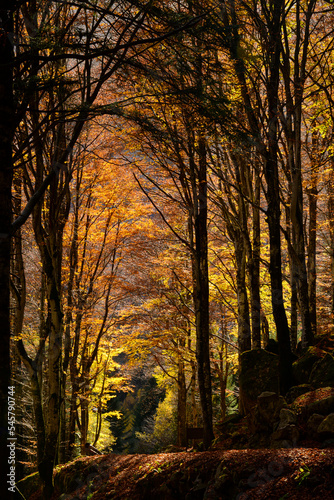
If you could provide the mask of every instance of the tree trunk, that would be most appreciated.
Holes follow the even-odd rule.
[[[191,423],[194,427],[198,425],[198,413],[196,399],[196,372],[197,374],[196,364],[194,360],[192,360],[191,363],[191,370],[190,391],[190,407],[191,409],[189,413],[189,418],[187,419],[187,423]]]
[[[268,56],[269,60],[269,79],[267,83],[268,113],[268,146],[265,161],[265,175],[267,186],[266,196],[267,200],[267,218],[269,230],[270,246],[270,271],[273,315],[275,321],[279,346],[279,366],[280,388],[281,393],[285,394],[292,385],[292,357],[289,330],[283,298],[282,273],[281,246],[280,217],[280,192],[278,166],[278,91],[281,48],[280,29],[284,2],[280,0],[274,4],[269,26]]]
[[[187,447],[187,411],[186,413],[187,394],[186,383],[184,367],[184,362],[182,358],[182,352],[179,356],[178,367],[178,392],[177,396],[178,400],[177,407],[177,420],[178,442],[178,447]]]
[[[291,203],[291,219],[293,226],[293,232],[294,236],[293,243],[293,257],[295,260],[296,278],[300,309],[300,313],[302,325],[302,341],[303,347],[307,347],[313,344],[313,333],[311,325],[308,289],[308,280],[306,264],[303,218],[303,199],[301,175],[301,165],[295,167],[292,177],[293,179],[293,187]],[[294,142],[296,147],[297,138]]]
[[[317,247],[316,243],[317,237],[317,205],[318,191],[317,187],[318,177],[318,168],[316,152],[318,145],[318,141],[317,134],[313,132],[312,137],[311,173],[311,178],[310,187],[308,191],[309,203],[309,228],[308,235],[309,233],[308,252],[308,274],[309,296],[309,308],[311,328],[313,338],[317,332],[317,298],[316,289],[317,279],[316,256],[316,251]]]
[[[225,335],[224,334],[224,326],[221,330],[222,332],[222,340],[221,349],[219,353],[219,365],[217,362],[217,370],[219,379],[220,387],[220,399],[221,421],[224,421],[226,414],[226,396],[227,380],[229,372],[229,364],[227,359],[228,351],[227,346],[223,339]]]
[[[261,311],[260,288],[260,253],[261,249],[260,224],[260,199],[261,179],[256,169],[255,172],[255,192],[253,208],[253,233],[252,256],[252,264],[249,268],[251,289],[251,308],[252,330],[252,349],[261,349]]]
[[[297,282],[295,265],[295,261],[290,250],[289,252],[290,279],[290,288],[291,292],[290,301],[290,334],[291,348],[292,352],[296,352],[297,346],[298,322],[298,303]],[[293,232],[293,228],[291,228],[291,215],[290,210],[286,209],[286,229],[290,239],[293,240],[293,235],[290,233]],[[288,206],[290,206],[292,202],[288,202]]]
[[[25,273],[22,250],[22,235],[19,229],[12,239],[12,302],[11,306],[14,310],[13,326],[12,326],[15,339],[19,338],[22,334],[23,325],[26,302],[26,284]],[[20,356],[16,348],[13,351],[13,345],[11,346],[12,354],[12,364],[13,380],[15,380],[16,410],[16,431],[17,435],[16,464],[16,472],[17,478],[22,478],[24,470],[25,454],[23,450],[23,437],[24,433],[22,400],[23,394],[23,384],[22,364]],[[20,174],[17,174],[13,181],[13,212],[15,215],[21,213],[21,201],[22,179]]]
[[[195,228],[195,284],[194,295],[196,322],[196,347],[198,378],[204,433],[204,448],[207,449],[210,445],[214,437],[213,431],[212,412],[212,400],[209,335],[209,289],[208,266],[208,247],[207,224],[207,180],[206,147],[205,138],[200,135],[199,142],[199,151],[197,207],[194,224]]]
[[[11,200],[12,178],[13,173],[12,164],[12,148],[14,108],[12,87],[13,83],[12,65],[13,57],[11,37],[13,33],[13,21],[12,16],[14,8],[11,1],[1,1],[0,8],[1,29],[0,36],[0,291],[0,376],[0,460],[2,484],[7,485],[9,470],[7,447],[7,437],[13,437],[7,435],[8,429],[8,389],[11,384],[10,349],[10,264],[11,242],[11,221],[12,215]]]
[[[86,445],[88,438],[89,414],[89,386],[88,377],[84,372],[83,376],[85,381],[83,387],[81,391],[80,399],[81,421],[81,426],[80,430],[81,436],[80,438],[81,452],[84,456],[85,453]]]
[[[235,251],[237,267],[237,285],[238,319],[238,344],[240,353],[251,349],[251,336],[250,325],[249,306],[246,283],[246,253],[242,234],[238,234],[235,244]]]
[[[328,190],[327,215],[329,226],[330,254],[330,261],[331,283],[331,296],[330,311],[333,322],[334,316],[334,157],[331,157],[331,171],[329,175],[328,186],[327,190]]]
[[[72,380],[72,391],[70,405],[70,411],[68,427],[68,436],[67,451],[66,456],[68,462],[73,458],[73,454],[75,446],[75,439],[77,412],[77,397],[79,390],[78,384]]]
[[[53,489],[53,470],[57,453],[60,419],[61,395],[60,380],[62,338],[62,313],[59,292],[54,274],[54,266],[49,262],[49,266],[46,270],[48,283],[47,283],[50,312],[50,324],[48,354],[48,404],[45,410],[45,447],[42,461],[39,465],[40,476],[43,483],[43,498],[47,499],[51,496]]]

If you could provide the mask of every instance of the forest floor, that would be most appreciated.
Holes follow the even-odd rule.
[[[81,457],[57,470],[55,478],[56,487],[52,500],[101,500],[105,499],[122,500],[169,500],[178,499],[193,500],[202,499],[206,500],[295,499],[311,500],[318,499],[326,500],[334,499],[334,460],[332,448],[317,449],[312,448],[226,450],[220,449],[205,452],[183,451],[172,453],[121,455],[113,454],[90,457]],[[29,500],[39,498],[37,491]]]

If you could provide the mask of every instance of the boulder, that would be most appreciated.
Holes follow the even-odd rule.
[[[272,392],[278,394],[279,390],[278,363],[278,356],[263,349],[257,349],[243,352],[240,357],[240,365],[239,380],[241,407],[244,414],[248,414],[257,403],[257,399],[259,395],[266,391]]]
[[[273,448],[286,447],[291,447],[296,446],[300,433],[298,427],[294,424],[289,424],[280,427],[271,435],[271,445]],[[285,445],[287,441],[288,445]],[[283,446],[283,442],[285,442]]]
[[[297,417],[295,413],[290,409],[286,408],[281,408],[279,415],[279,422],[277,428],[271,436],[271,447],[276,448],[282,448],[291,447],[295,446],[299,438],[299,431],[297,425]]]
[[[331,413],[323,419],[323,420],[320,424],[317,430],[318,433],[321,438],[333,438],[334,436],[334,413]]]
[[[292,407],[301,417],[303,419],[307,420],[312,414],[317,413],[325,416],[329,414],[334,412],[334,388],[330,387],[321,388],[311,391],[300,396],[293,402]]]
[[[35,472],[18,481],[17,486],[17,487],[21,494],[22,498],[28,498],[38,491],[42,484],[38,472]]]
[[[301,395],[314,389],[313,388],[310,384],[302,384],[300,385],[291,387],[289,391],[286,393],[285,398],[288,404],[291,404],[295,399]]]
[[[307,432],[311,438],[318,438],[318,428],[320,424],[321,424],[325,417],[322,415],[315,413],[311,415],[307,421]]]
[[[312,385],[316,388],[323,387],[334,386],[334,360],[333,356],[327,353],[324,357],[320,359],[315,363],[311,372],[309,380]]]
[[[297,385],[303,384],[307,384],[309,381],[310,374],[315,363],[325,356],[326,352],[316,347],[312,346],[313,347],[309,347],[299,359],[293,363],[293,377]]]
[[[296,424],[297,420],[297,417],[295,413],[290,409],[286,408],[282,408],[280,411],[279,418],[279,422],[278,429],[283,428],[285,428],[287,425]]]
[[[253,432],[260,434],[268,435],[272,433],[275,425],[279,420],[280,411],[286,403],[284,398],[273,392],[266,391],[259,395],[257,399],[257,404],[254,410],[252,417],[252,428]]]

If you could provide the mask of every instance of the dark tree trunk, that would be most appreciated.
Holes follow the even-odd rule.
[[[11,384],[10,351],[10,268],[12,203],[11,199],[12,181],[12,145],[14,108],[12,87],[13,83],[12,65],[13,59],[12,45],[10,37],[13,33],[13,6],[11,1],[1,1],[0,6],[0,126],[0,292],[0,415],[0,461],[2,484],[7,485],[9,469],[7,448],[8,426],[8,389]]]
[[[178,446],[183,447],[187,447],[187,410],[186,412],[187,394],[186,383],[184,365],[184,361],[182,358],[182,352],[179,356],[178,367],[178,383],[177,406],[177,424],[178,442]]]
[[[77,395],[79,391],[78,384],[72,381],[72,391],[70,405],[70,410],[68,428],[68,437],[66,457],[67,461],[71,460],[73,458],[73,454],[75,445],[75,433],[76,429],[77,409]]]
[[[208,266],[208,256],[207,215],[207,178],[206,149],[205,138],[199,137],[199,157],[197,191],[197,210],[194,218],[195,234],[195,256],[194,260],[195,278],[194,301],[195,305],[196,325],[196,347],[198,378],[204,433],[204,446],[206,450],[209,447],[214,437],[213,431],[212,412],[212,400],[211,377],[210,359],[209,330],[209,289]]]
[[[275,321],[279,346],[279,366],[280,388],[281,393],[285,394],[292,385],[292,358],[289,328],[283,298],[282,273],[281,244],[280,219],[280,194],[278,164],[278,92],[281,44],[280,36],[281,18],[284,2],[280,0],[273,5],[272,18],[268,21],[269,35],[268,47],[269,79],[267,85],[268,111],[268,146],[265,161],[265,175],[267,186],[266,196],[267,200],[267,218],[269,230],[270,246],[270,271],[273,315]]]
[[[253,210],[253,234],[252,257],[252,264],[249,270],[251,287],[251,307],[252,329],[252,349],[261,349],[261,313],[260,290],[260,254],[261,248],[260,227],[260,196],[261,182],[260,177],[257,171],[255,171],[255,192]]]
[[[237,240],[235,243],[235,252],[237,268],[237,291],[238,313],[238,344],[240,353],[251,349],[251,335],[250,326],[249,303],[247,294],[246,279],[246,252],[244,246],[243,236],[238,231]]]
[[[289,251],[290,280],[290,288],[291,292],[290,301],[290,334],[291,348],[292,352],[295,352],[297,348],[298,319],[298,303],[297,282],[297,278],[296,276],[297,272],[295,268],[295,261],[292,255],[291,251]],[[289,208],[286,211],[286,228],[289,239],[293,241],[293,229],[291,226],[291,214]],[[288,202],[288,206],[290,206],[291,202]]]
[[[13,325],[12,327],[15,338],[20,338],[22,332],[26,300],[26,283],[22,249],[22,235],[19,229],[12,239],[12,276],[11,280],[12,286],[12,309],[14,309],[13,318]],[[23,393],[23,383],[22,364],[19,353],[12,345],[11,349],[13,353],[12,358],[12,371],[15,382],[15,394],[17,399],[16,418],[17,445],[16,454],[16,474],[18,479],[23,478],[24,467],[23,463],[25,462],[26,458],[23,448],[23,436],[25,431],[23,421],[23,409],[21,404]],[[13,181],[13,213],[16,215],[21,212],[21,201],[22,179],[20,175],[16,175]]]

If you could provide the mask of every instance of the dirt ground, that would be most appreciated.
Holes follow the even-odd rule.
[[[202,452],[187,452],[163,453],[151,455],[120,455],[112,454],[93,457],[82,457],[58,470],[55,477],[56,488],[52,500],[101,500],[105,499],[122,500],[194,500],[201,499],[205,500],[296,499],[309,500],[318,499],[327,500],[334,499],[334,464],[332,448],[319,449],[313,448],[272,449],[218,450]],[[36,492],[29,500],[36,500],[40,497]]]

